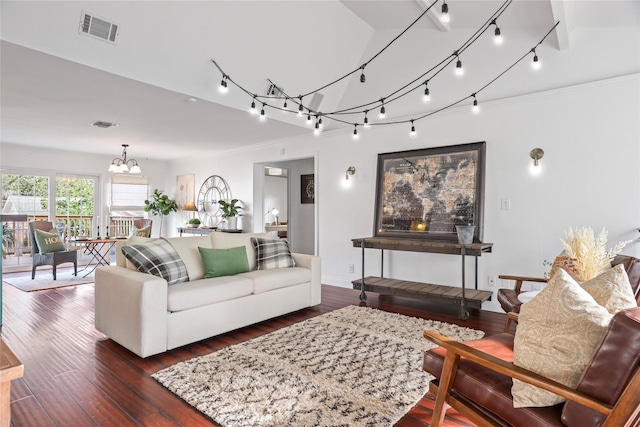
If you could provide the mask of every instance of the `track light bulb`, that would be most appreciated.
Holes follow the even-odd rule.
[[[472,112],[475,114],[479,113],[480,109],[477,99],[474,98],[472,109]]]
[[[302,117],[303,115],[303,110],[304,108],[302,102],[302,97],[299,98],[298,116],[298,117]]]
[[[366,75],[365,77],[363,70],[360,77],[360,82],[363,83],[367,82],[366,81]]]
[[[458,76],[462,76],[464,73],[464,71],[461,60],[459,58],[456,63],[455,74]]]
[[[503,37],[502,39],[500,28],[496,26],[496,28],[494,34],[494,43],[497,45],[501,45],[503,42]]]
[[[369,122],[367,115],[367,111],[365,111],[365,116],[363,122],[364,122],[364,126],[365,128],[369,128],[370,127]]]
[[[384,105],[382,105],[380,110],[379,117],[381,119],[387,118],[386,117],[386,110]]]
[[[425,89],[423,98],[423,102],[427,103],[430,102],[430,93],[428,87],[427,88],[425,84]]]
[[[450,22],[450,18],[449,14],[448,5],[447,6],[446,2],[443,2],[441,9],[441,16],[440,18],[441,22],[446,24]]]
[[[314,135],[316,135],[316,136],[320,134],[320,126],[318,122],[315,123]]]
[[[257,114],[256,106],[255,101],[255,97],[251,104],[250,111],[253,114]]]
[[[228,92],[228,88],[227,84],[226,79],[224,76],[219,87],[219,92],[223,94]]]
[[[539,70],[541,67],[541,62],[540,62],[538,57],[537,54],[534,53],[534,55],[532,63],[532,68],[535,70]]]
[[[358,140],[359,139],[359,135],[357,129],[357,125],[354,125],[354,127],[353,136],[352,136],[354,140]]]
[[[417,135],[413,120],[411,120],[411,125],[410,136],[411,138],[415,138]]]
[[[318,120],[318,124],[321,129],[323,126],[323,121],[321,116]]]
[[[264,103],[260,112],[260,120],[263,121],[266,119],[264,107]]]
[[[287,110],[288,109],[288,105],[286,97],[283,105],[283,109]]]
[[[310,113],[309,113],[307,117],[306,123],[307,125],[311,125],[312,123],[312,121]]]

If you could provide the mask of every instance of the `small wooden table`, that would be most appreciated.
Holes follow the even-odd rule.
[[[19,378],[23,376],[24,370],[24,366],[0,337],[0,427],[9,427],[11,418],[10,413],[10,395],[11,381]]]

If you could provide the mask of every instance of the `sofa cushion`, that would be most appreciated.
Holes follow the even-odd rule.
[[[198,247],[204,266],[204,278],[211,278],[215,277],[233,275],[250,271],[246,251],[244,245],[239,247],[226,249],[214,249]]]
[[[520,366],[571,387],[575,387],[604,336],[612,316],[605,308],[601,306],[564,270],[559,269],[546,286],[535,298],[521,307],[514,342],[514,364]],[[514,379],[512,390],[515,407],[549,406],[561,403],[564,399],[554,394]]]
[[[224,276],[207,279],[203,279],[177,284],[168,288],[167,310],[171,312],[176,312],[225,301],[250,295],[253,293],[253,283],[251,279],[238,275],[233,276]]]
[[[619,264],[595,277],[580,284],[596,301],[600,305],[607,309],[609,313],[614,314],[621,310],[636,307],[637,305],[628,277],[622,264]]]
[[[253,237],[251,240],[256,254],[256,269],[259,270],[278,269],[282,268],[295,267],[295,262],[289,249],[288,242],[284,240],[273,240]]]
[[[299,267],[291,267],[293,268],[264,270],[257,270],[246,273],[239,274],[239,276],[251,278],[254,284],[254,293],[258,294],[280,288],[306,283],[311,281],[311,270]]]
[[[135,266],[138,271],[154,275],[165,279],[169,285],[173,285],[177,283],[188,281],[189,277],[185,265],[172,245],[163,238],[143,244],[126,246],[122,247],[122,251],[126,258]]]
[[[65,250],[65,246],[55,228],[48,232],[43,230],[37,229],[34,230],[35,235],[34,236],[38,247],[39,253],[43,254],[53,252],[59,252]]]
[[[269,239],[272,235],[269,233],[237,233],[216,232],[208,234],[212,244],[211,248],[218,249],[226,249],[243,245],[245,246],[247,253],[247,257],[251,271],[256,269],[256,256],[255,251],[251,242],[251,238],[253,237]]]
[[[178,237],[168,238],[167,240],[174,248],[186,266],[190,280],[196,280],[204,278],[204,267],[198,247],[211,248],[211,239],[205,235],[206,236],[183,237]]]

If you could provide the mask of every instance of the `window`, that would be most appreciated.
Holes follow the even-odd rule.
[[[143,211],[145,206],[144,201],[148,199],[149,191],[148,179],[146,177],[124,174],[114,174],[111,178],[111,193],[110,210],[114,216],[116,212],[124,212],[131,211],[139,213]]]

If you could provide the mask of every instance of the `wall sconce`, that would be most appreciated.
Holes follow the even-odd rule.
[[[346,171],[345,179],[348,180],[350,175],[354,175],[356,171],[356,170],[354,166],[350,166]]]
[[[535,166],[539,166],[539,161],[544,155],[544,151],[540,148],[534,148],[530,153],[530,157],[534,160],[533,165]]]

